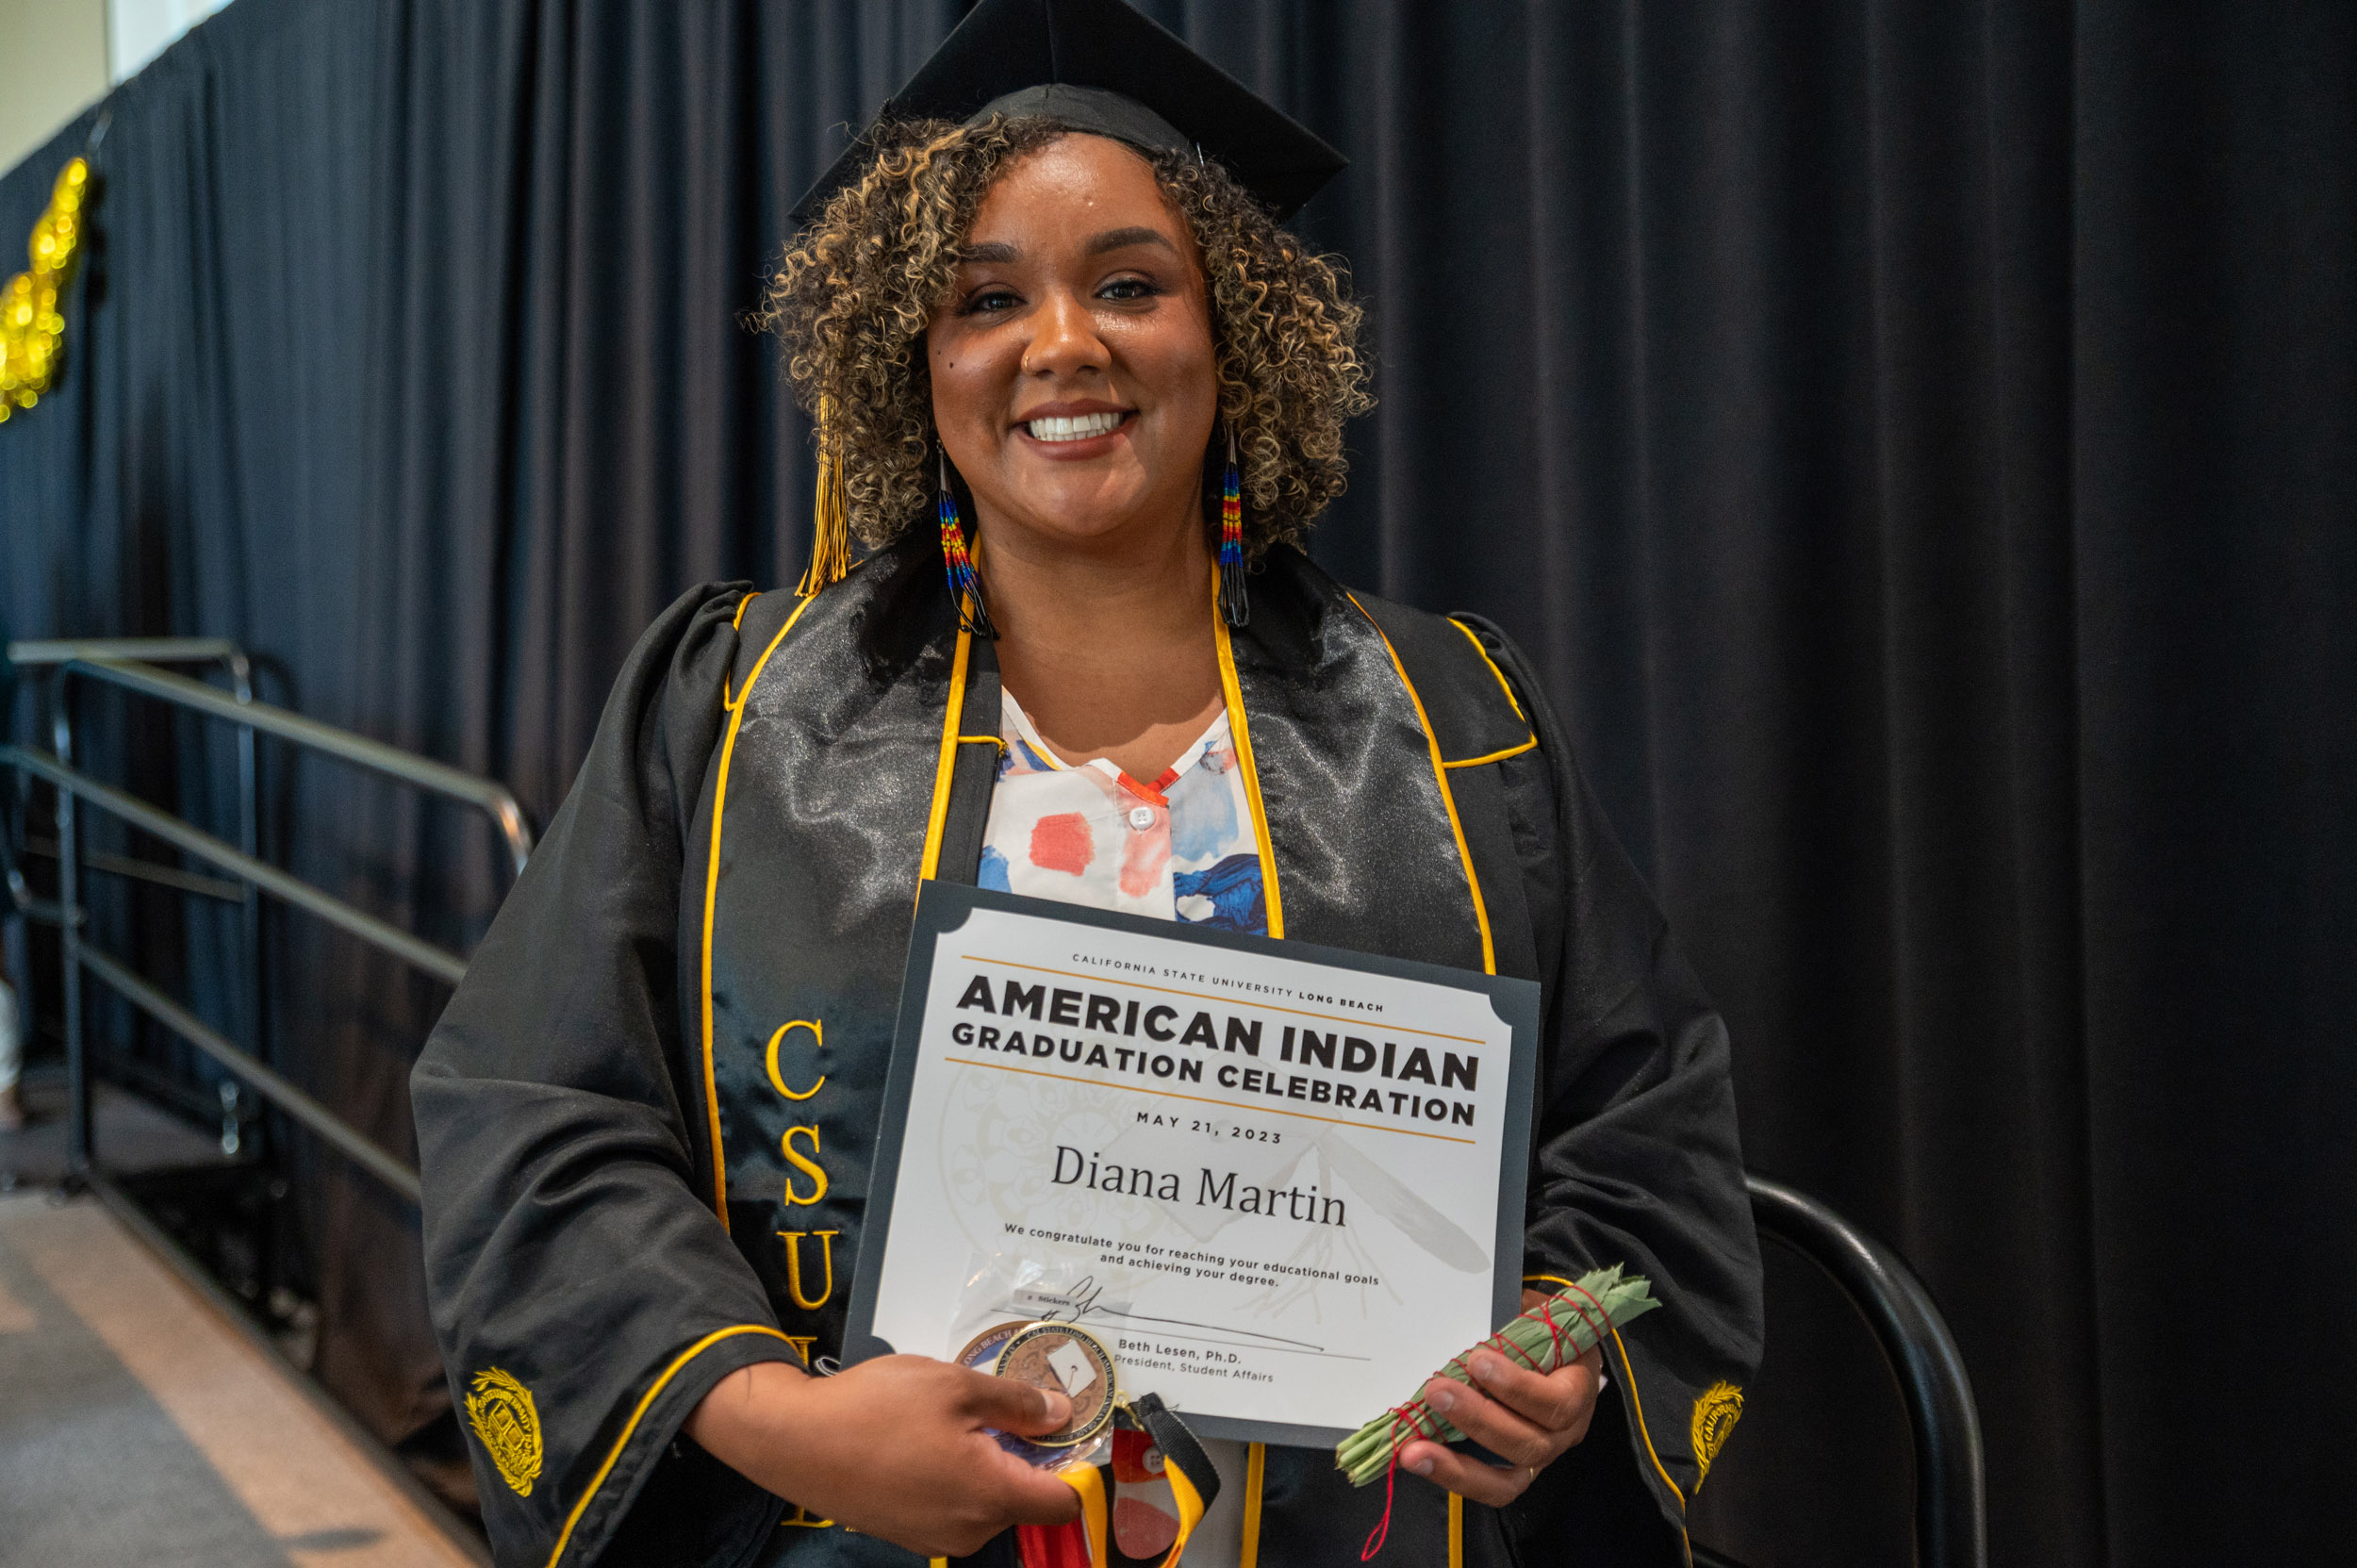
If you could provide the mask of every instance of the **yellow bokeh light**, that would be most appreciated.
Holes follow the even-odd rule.
[[[36,223],[27,246],[31,271],[11,276],[0,296],[0,421],[5,421],[12,409],[30,409],[50,387],[60,357],[65,322],[60,305],[78,254],[81,227],[75,216],[83,202],[90,176],[87,159],[76,157],[69,161],[56,182],[48,206]]]

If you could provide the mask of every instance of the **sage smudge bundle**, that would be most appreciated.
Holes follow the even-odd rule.
[[[1649,1280],[1640,1276],[1624,1276],[1622,1264],[1592,1271],[1514,1319],[1474,1349],[1491,1348],[1516,1364],[1543,1375],[1579,1359],[1607,1333],[1662,1304],[1651,1296]],[[1389,1475],[1403,1445],[1421,1437],[1444,1444],[1463,1439],[1463,1432],[1433,1411],[1420,1395],[1366,1423],[1337,1448],[1337,1463],[1356,1487]],[[1469,1351],[1452,1360],[1435,1375],[1470,1384]]]

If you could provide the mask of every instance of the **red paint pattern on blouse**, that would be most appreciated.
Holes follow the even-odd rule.
[[[1080,813],[1055,814],[1038,819],[1032,830],[1030,848],[1031,864],[1042,868],[1065,872],[1076,877],[1083,873],[1095,858],[1095,846],[1089,824]]]

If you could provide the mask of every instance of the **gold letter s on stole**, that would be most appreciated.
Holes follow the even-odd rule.
[[[782,1151],[788,1164],[815,1180],[814,1189],[806,1197],[795,1192],[793,1176],[789,1173],[784,1183],[784,1202],[789,1205],[806,1206],[816,1204],[824,1197],[829,1188],[829,1179],[825,1170],[813,1159],[802,1155],[793,1147],[797,1134],[807,1134],[811,1139],[813,1156],[820,1152],[820,1135],[817,1126],[800,1125],[787,1129],[782,1138]]]
[[[832,1286],[832,1243],[839,1230],[823,1230],[816,1232],[780,1231],[776,1233],[786,1243],[786,1251],[789,1295],[796,1305],[805,1310],[816,1311],[831,1298]],[[803,1291],[799,1260],[799,1241],[809,1234],[816,1234],[821,1241],[824,1285],[816,1299],[808,1298]]]

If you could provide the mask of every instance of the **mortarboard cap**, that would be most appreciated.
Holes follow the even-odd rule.
[[[939,118],[977,124],[993,115],[1041,116],[1146,150],[1194,151],[1217,159],[1281,220],[1291,215],[1348,161],[1341,154],[1121,0],[981,0],[879,115],[879,121]],[[808,223],[837,190],[862,177],[874,151],[862,136],[795,206],[795,220]]]

